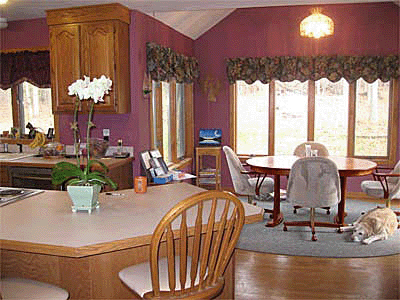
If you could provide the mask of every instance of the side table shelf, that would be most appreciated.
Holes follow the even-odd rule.
[[[218,190],[222,189],[221,188],[221,147],[196,147],[196,185],[199,186],[209,187],[214,186]]]

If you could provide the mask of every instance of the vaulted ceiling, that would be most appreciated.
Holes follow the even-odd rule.
[[[10,21],[38,18],[42,18],[46,16],[45,11],[49,9],[65,8],[70,7],[118,2],[126,6],[131,9],[135,9],[152,16],[187,36],[193,39],[197,38],[228,15],[237,8],[250,7],[255,7],[278,6],[320,4],[376,2],[394,2],[399,5],[400,0],[393,1],[391,0],[325,0],[118,0],[116,1],[104,0],[9,0],[6,4],[0,6],[0,17]]]

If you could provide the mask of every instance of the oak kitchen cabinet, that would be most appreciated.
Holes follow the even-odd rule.
[[[50,39],[51,77],[53,105],[53,112],[74,112],[75,97],[68,96],[68,86],[85,75],[91,78],[98,78],[102,75],[110,77],[113,82],[112,89],[109,95],[104,96],[104,102],[96,106],[96,112],[103,113],[126,113],[130,112],[129,35],[130,13],[128,8],[117,3],[100,5],[51,10],[47,10],[47,24],[49,25]],[[87,102],[83,101],[80,109],[84,112],[88,110]]]
[[[22,187],[44,189],[48,190],[61,188],[51,185],[51,172],[55,164],[61,161],[67,161],[75,164],[75,159],[71,158],[51,158],[53,159],[32,156],[14,160],[4,160],[0,162],[0,186]],[[116,158],[103,158],[99,160],[107,166],[109,170],[107,174],[111,179],[117,183],[119,189],[129,189],[133,188],[133,168],[132,163],[134,159],[133,157],[120,159]],[[106,186],[105,191],[110,190],[110,186]],[[82,161],[82,166],[85,164]]]

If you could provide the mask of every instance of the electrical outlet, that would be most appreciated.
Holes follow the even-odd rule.
[[[103,136],[110,136],[110,129],[103,129]]]

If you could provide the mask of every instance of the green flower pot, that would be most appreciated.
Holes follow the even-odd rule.
[[[101,185],[94,185],[90,186],[67,186],[67,190],[71,199],[73,203],[72,207],[72,211],[74,212],[82,210],[91,213],[93,209],[95,209],[99,207],[98,197],[101,189]]]

